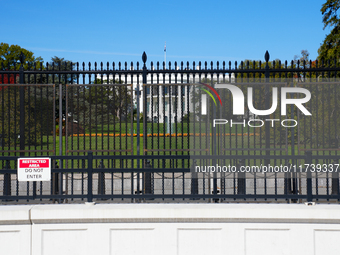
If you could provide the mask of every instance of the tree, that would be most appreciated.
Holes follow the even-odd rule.
[[[9,70],[19,70],[21,63],[20,59],[21,57],[21,52],[23,55],[23,66],[24,70],[28,70],[32,68],[37,69],[44,69],[43,64],[43,59],[40,57],[35,57],[33,52],[27,50],[17,45],[10,45],[6,43],[0,43],[0,69]],[[42,75],[28,75],[26,74],[24,78],[24,83],[47,83],[43,80]],[[18,74],[14,80],[14,84],[19,82],[19,76]],[[4,75],[5,79],[9,75]],[[12,80],[12,78],[9,79]],[[1,82],[4,83],[6,82]]]
[[[246,59],[246,60],[240,62],[240,63],[237,68],[237,70],[256,70],[256,72],[252,73],[253,72],[242,73],[238,73],[236,77],[237,79],[241,78],[246,79],[251,78],[249,79],[265,78],[265,75],[263,71],[263,73],[259,72],[259,70],[263,70],[264,71],[266,66],[266,62],[265,61],[253,60]],[[285,65],[278,59],[273,60],[275,61],[270,61],[269,60],[268,65],[270,69],[284,69]],[[280,73],[276,72],[276,73],[271,72],[270,74],[270,78],[278,78],[280,77]],[[237,80],[240,81],[242,80]],[[256,80],[251,80],[254,81]]]
[[[304,62],[306,62],[306,68],[310,67],[309,66],[309,54],[308,50],[301,50],[301,57],[297,55],[294,56],[294,64],[298,64],[298,60],[300,64],[303,65]]]
[[[339,45],[340,39],[340,20],[337,12],[340,7],[340,0],[327,0],[322,6],[321,11],[323,18],[324,29],[328,27],[332,28],[331,33],[327,35],[318,51],[319,55],[318,58],[323,60],[334,60],[340,56],[340,43]],[[329,64],[334,65],[333,61]]]
[[[41,141],[42,135],[49,135],[53,128],[52,124],[53,118],[53,105],[52,101],[53,95],[46,96],[46,88],[39,87],[20,87],[14,86],[5,87],[0,86],[0,134],[5,138],[5,143],[10,146],[18,144],[18,135],[23,131],[25,139],[24,143],[27,145],[38,145]],[[0,43],[0,70],[19,70],[23,59],[23,66],[24,70],[28,70],[32,68],[43,69],[43,59],[40,57],[35,57],[33,53],[17,45],[10,45],[6,43]],[[19,74],[5,74],[0,75],[0,84],[15,84],[19,83]],[[43,83],[41,76],[35,76],[26,74],[24,78],[24,83]],[[23,103],[25,114],[21,115],[20,109]],[[19,122],[24,123],[24,131],[20,129]],[[39,90],[41,93],[37,94]]]
[[[316,72],[309,71],[307,72],[302,71],[305,69],[311,69],[316,67],[316,60],[312,61],[309,58],[309,54],[308,50],[301,50],[301,56],[299,55],[295,55],[294,58],[291,68],[298,68],[300,69],[299,72],[295,72],[293,76],[293,78],[298,78],[299,83],[300,82],[302,82],[306,81],[307,78],[316,78]]]
[[[48,75],[38,75],[38,77],[30,77],[30,83],[53,84],[57,85],[62,84],[63,86],[63,90],[65,93],[65,84],[71,84],[75,83],[77,79],[76,75],[69,74],[58,74],[58,70],[65,71],[70,71],[74,69],[75,63],[69,60],[64,60],[66,59],[59,57],[55,56],[51,58],[51,61],[47,63],[46,67],[43,67],[43,69],[50,71]],[[59,120],[59,97],[56,98],[55,118]],[[62,108],[63,116],[65,118],[65,107],[66,103],[65,98],[65,94],[63,94]],[[55,70],[56,74],[52,74]],[[53,96],[52,94],[48,96]]]
[[[76,64],[69,60],[65,60],[64,58],[60,58],[60,57],[55,56],[51,58],[51,62],[48,63],[47,68],[48,70],[53,71],[61,70],[64,71],[72,71],[75,65]],[[77,78],[76,75],[68,74],[59,74],[57,75],[49,75],[48,82],[48,83],[55,84],[64,84],[62,85],[75,83]]]
[[[132,95],[131,91],[128,87],[124,86],[115,86],[113,84],[123,84],[118,79],[114,80],[109,80],[109,82],[105,81],[107,80],[102,81],[101,79],[97,79],[92,83],[97,84],[112,84],[113,86],[109,86],[104,86],[98,90],[98,95],[103,98],[104,102],[109,108],[112,114],[119,119],[125,118],[128,113],[132,111],[131,100]],[[95,90],[92,90],[91,94],[93,98],[94,96]]]
[[[18,135],[20,134],[20,127],[19,122],[24,121],[24,123],[25,145],[37,145],[41,144],[42,135],[49,134],[52,128],[52,105],[48,103],[45,98],[36,98],[32,97],[32,93],[29,92],[29,88],[25,88],[24,105],[25,116],[23,121],[20,116],[20,96],[19,87],[15,86],[12,86],[0,92],[0,134],[4,137],[5,145],[8,146],[15,146],[19,145]],[[46,122],[50,122],[49,126]]]
[[[98,84],[98,86],[89,86],[69,87],[68,92],[68,113],[69,119],[79,122],[82,125],[87,128],[94,128],[99,125],[109,124],[119,119],[122,122],[128,118],[129,116],[132,117],[133,109],[133,105],[131,104],[132,92],[129,86],[121,85],[118,80],[111,80],[107,83],[107,80],[96,79],[92,84]],[[113,84],[111,85],[106,85],[104,84]]]
[[[40,57],[35,57],[33,52],[27,50],[17,45],[10,45],[6,43],[1,43],[0,46],[0,68],[4,68],[10,70],[19,70],[20,66],[20,56],[21,52],[23,53],[25,57],[24,61],[24,65],[23,65],[26,70],[29,66],[33,66],[36,62],[36,67],[39,69],[43,62],[43,59]]]

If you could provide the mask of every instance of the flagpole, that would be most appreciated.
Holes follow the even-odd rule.
[[[164,52],[164,62],[166,66],[166,43],[165,41]]]

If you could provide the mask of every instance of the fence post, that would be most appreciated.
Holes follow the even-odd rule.
[[[267,51],[266,50],[265,57],[264,55],[266,63],[265,70],[265,84],[266,82],[265,89],[265,109],[269,109],[269,104],[270,100],[269,93],[269,87],[268,89],[269,84],[267,84],[269,81],[270,76],[270,72],[268,63],[270,58],[269,52]],[[270,124],[267,120],[265,123],[265,134],[266,152],[266,156],[270,156]],[[271,164],[269,159],[265,159],[265,165]],[[269,119],[271,117],[269,116],[264,116]]]
[[[196,160],[193,160],[193,163],[191,167],[191,195],[197,195],[198,193],[198,173],[196,173]],[[198,200],[199,198],[192,198],[192,200],[196,200],[196,199]]]
[[[147,68],[146,66],[147,56],[145,52],[144,51],[142,56],[143,66],[143,72],[142,76],[143,80],[143,96],[144,100],[143,105],[143,147],[144,147],[143,151],[143,155],[146,155],[147,143],[147,85],[146,87],[147,81]],[[151,176],[151,172],[144,172],[143,175],[143,186],[144,194],[151,194],[152,180]],[[144,166],[145,168],[149,168],[151,167],[150,163],[146,163],[148,162],[146,160]]]
[[[143,155],[145,155],[145,150],[147,147],[146,143],[147,141],[147,127],[146,123],[147,117],[147,86],[146,88],[147,80],[147,69],[146,65],[147,57],[146,53],[144,52],[142,56],[143,66],[142,83],[143,81],[143,145],[144,149],[143,151]]]
[[[291,173],[287,172],[285,173],[284,174],[284,194],[287,195],[292,193],[291,188],[292,190],[291,179]],[[290,163],[286,162],[285,166],[289,166],[289,164]]]
[[[153,177],[151,172],[145,172],[144,175],[144,194],[148,194],[150,195],[154,193],[154,191],[153,193],[154,188],[152,184]],[[152,169],[152,165],[150,164],[150,160],[145,160],[145,163],[144,168],[147,169]]]
[[[98,194],[103,195],[105,195],[105,173],[103,172],[99,172],[98,175]],[[99,165],[98,167],[99,169],[103,169],[105,168],[103,162],[103,160],[101,160]],[[103,198],[101,198],[101,200],[106,200]]]
[[[3,195],[6,196],[10,196],[11,194],[11,175],[10,173],[6,173],[4,174],[4,178]],[[10,165],[8,160],[7,159],[5,166],[5,170],[9,170],[10,169]],[[8,200],[7,198],[6,200]]]
[[[25,102],[25,95],[24,86],[20,86],[19,92],[20,94],[19,98],[20,100],[20,152],[21,150],[20,155],[22,157],[26,154],[23,152],[25,148]],[[19,70],[19,82],[20,84],[24,84],[24,69],[23,65],[25,58],[25,56],[22,51],[20,55],[20,60],[21,64]]]
[[[246,178],[245,180],[246,175],[245,172],[241,172],[240,170],[242,165],[244,165],[244,161],[241,159],[240,158],[237,168],[239,170],[238,175],[237,181],[238,189],[237,187],[238,194],[242,194],[245,195],[246,193]]]
[[[217,155],[217,138],[216,125],[212,130],[212,143],[213,154],[214,156]],[[217,174],[215,171],[213,174],[213,195],[216,196],[217,196],[218,192],[217,181]],[[213,103],[213,119],[216,119],[216,107]],[[212,165],[215,166],[217,165],[216,159],[212,159]],[[220,202],[218,201],[220,200],[216,197],[214,197],[213,201],[216,203]],[[213,88],[215,87],[213,83],[213,81],[211,81],[211,85]]]
[[[52,173],[52,195],[58,195],[59,193],[59,173]],[[57,162],[55,159],[54,167],[55,169],[59,169],[59,167]],[[55,201],[57,200],[53,199],[53,203],[55,203]]]
[[[137,131],[137,135],[136,140],[137,138],[136,145],[136,155],[139,156],[140,154],[140,91],[139,84],[137,84],[136,91],[137,110],[137,128],[136,133]],[[140,192],[140,174],[141,173],[137,172],[137,189],[136,194],[139,194]],[[137,169],[141,168],[140,167],[140,161],[138,157],[137,159]],[[133,160],[132,161],[133,163]]]
[[[332,174],[332,190],[331,194],[334,195],[339,195],[339,172],[337,172],[333,171]],[[333,164],[334,164],[338,163],[334,160]]]
[[[312,202],[313,198],[312,189],[312,178],[311,173],[307,168],[307,198],[307,202]],[[312,162],[312,151],[306,151],[306,162],[307,164],[311,164]]]
[[[88,153],[88,179],[87,192],[88,202],[92,202],[93,200],[93,186],[92,188],[93,182],[93,153],[94,152],[90,151]]]
[[[62,93],[63,95],[62,88],[62,84],[59,84],[59,156],[63,156],[63,141],[62,126],[63,122],[62,111]],[[60,172],[59,174],[58,181],[59,189],[58,187],[59,195],[61,195],[63,194],[63,172]],[[59,164],[59,168],[62,169],[64,168],[62,159],[60,159]],[[61,201],[60,199],[59,201]]]

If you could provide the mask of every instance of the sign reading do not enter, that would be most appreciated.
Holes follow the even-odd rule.
[[[49,158],[18,158],[18,168],[17,172],[18,176],[18,181],[50,181],[51,179],[51,159]]]

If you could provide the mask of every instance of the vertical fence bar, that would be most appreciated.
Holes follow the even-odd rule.
[[[105,195],[105,172],[102,171],[104,170],[98,170],[101,172],[98,172],[98,195]],[[98,167],[100,169],[104,169],[105,167],[102,159]],[[99,198],[99,200],[104,200],[104,198]]]
[[[196,161],[194,158],[191,168],[191,195],[197,195],[198,193],[199,188],[198,183],[198,175],[195,171],[196,167]],[[195,198],[191,198],[194,200],[195,200]]]
[[[87,171],[88,177],[87,194],[88,202],[92,202],[93,200],[93,153],[94,152],[90,151],[88,153],[88,167]]]
[[[269,84],[266,83],[269,83],[270,73],[269,66],[268,64],[270,56],[268,51],[266,51],[265,56],[266,65],[265,68],[265,83],[266,81],[265,90],[265,109],[269,109],[269,87],[268,89]],[[266,120],[265,127],[265,131],[266,155],[269,156],[270,154],[270,123],[267,121]],[[269,159],[265,159],[265,165],[267,165],[271,162],[270,161]],[[266,116],[266,118],[270,118],[270,116]]]
[[[147,96],[148,92],[147,81],[147,69],[146,65],[147,57],[146,53],[144,52],[142,56],[143,66],[143,72],[142,76],[143,80],[143,94],[144,98],[143,115],[143,146],[144,150],[143,151],[143,155],[147,155],[147,150],[146,152],[147,146],[147,116],[148,112],[147,105]],[[143,172],[143,194],[150,194],[151,192],[152,191],[148,188],[151,187],[151,176],[150,178],[151,173],[149,172]],[[149,168],[145,160],[143,163],[143,168]],[[152,95],[150,90],[153,87],[149,88],[150,95]]]
[[[52,195],[58,195],[59,191],[59,184],[58,186],[59,180],[59,173],[52,173]],[[57,161],[54,161],[54,167],[55,169],[59,169],[59,167]],[[53,204],[55,201],[55,199],[53,199]]]
[[[331,194],[334,195],[339,195],[339,172],[334,172],[336,171],[332,172],[331,190]],[[337,162],[334,160],[333,164],[335,165]]]
[[[139,156],[140,154],[140,91],[139,84],[137,84],[136,91],[137,109],[137,128],[136,133],[137,131],[137,135],[136,140],[137,138],[136,145],[136,155]],[[136,194],[139,195],[140,189],[140,175],[139,171],[140,167],[140,161],[141,160],[137,159],[137,181],[136,179],[137,183],[136,188],[137,189]],[[143,120],[145,118],[144,116]]]
[[[10,196],[11,194],[11,174],[9,173],[4,173],[4,177],[3,190],[3,195],[6,196]],[[4,171],[5,170],[10,170],[10,165],[9,160],[6,160],[5,165]]]
[[[213,156],[217,155],[217,138],[216,125],[212,130],[212,154]],[[216,204],[218,201],[218,200],[216,197],[218,192],[217,187],[217,174],[215,171],[213,174],[213,195],[215,196],[213,200]],[[213,105],[213,119],[216,119],[216,106],[215,104],[211,104]],[[212,159],[212,165],[215,166],[217,165],[216,159]],[[211,80],[211,84],[213,88],[215,87],[213,83],[213,80]],[[195,137],[195,134],[194,135]]]
[[[312,202],[313,198],[312,189],[312,178],[311,173],[309,169],[307,169],[307,187],[307,202]],[[312,151],[307,151],[306,154],[306,160],[307,164],[312,164]]]
[[[63,98],[62,85],[63,84],[59,83],[59,156],[62,156],[63,146],[62,127],[63,123],[62,110],[62,100]],[[62,195],[63,190],[62,183],[63,183],[62,176],[63,173],[61,171],[58,175],[58,180],[59,182],[57,183],[58,187],[59,195]],[[63,169],[63,161],[64,160],[60,159],[59,166],[60,169]]]
[[[68,84],[65,84],[65,130],[65,155],[69,154],[68,153],[68,145],[69,141],[68,140],[68,136],[71,135],[73,135],[73,118],[74,117],[70,116],[71,120],[68,119],[68,115],[69,101],[70,100],[68,96]],[[70,174],[66,173],[65,178],[65,192],[66,196],[68,194],[69,180],[69,175]],[[66,160],[65,164],[65,168],[68,168],[68,160]],[[71,138],[71,147],[73,147],[73,138]],[[73,89],[74,88],[70,87],[71,94],[73,94]],[[65,71],[66,69],[66,61],[65,63]],[[73,159],[72,162],[72,169],[73,167]],[[73,98],[74,97],[71,97],[71,101]],[[71,105],[74,103],[72,102],[70,105]],[[66,78],[65,76],[65,80],[66,82]],[[70,131],[70,134],[69,133],[68,131]]]
[[[244,166],[244,160],[242,159],[240,159],[237,164],[237,169],[239,169],[237,181],[237,194],[242,195],[246,195],[246,173],[240,171],[241,167]]]
[[[25,149],[25,93],[24,86],[20,86],[20,132],[20,147],[21,153],[20,151],[20,156],[22,157],[26,154],[22,151]],[[19,82],[20,84],[24,84],[24,69],[23,65],[25,58],[24,54],[21,51],[20,57],[20,61],[21,63],[19,71]]]

